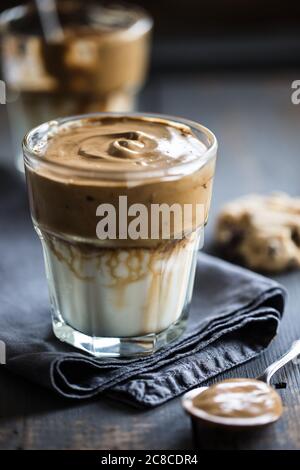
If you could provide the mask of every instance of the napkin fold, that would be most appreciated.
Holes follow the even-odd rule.
[[[25,188],[19,185],[13,191],[11,185],[2,186],[0,216],[4,229],[0,234],[0,338],[6,345],[7,358],[5,367],[18,374],[63,396],[75,399],[83,399],[102,393],[138,406],[153,407],[163,403],[206,381],[216,375],[251,359],[265,349],[276,334],[284,309],[285,291],[279,284],[272,280],[208,255],[199,252],[194,291],[188,324],[185,332],[179,339],[153,354],[136,359],[96,359],[73,348],[55,338],[52,332],[49,302],[43,269],[41,247],[33,231],[26,202]]]

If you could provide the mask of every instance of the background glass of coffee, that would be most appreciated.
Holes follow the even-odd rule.
[[[23,144],[26,174],[33,223],[42,242],[52,309],[53,330],[58,338],[97,356],[131,356],[150,353],[179,337],[185,327],[193,289],[197,252],[208,216],[212,191],[217,145],[214,135],[207,129],[199,124],[182,119],[159,115],[97,114],[73,117],[46,123],[30,131],[25,138]],[[99,235],[99,223],[104,220],[103,228],[105,237]],[[115,219],[105,221],[106,213]],[[154,214],[160,212],[158,225]],[[172,212],[179,209],[179,218]],[[126,206],[121,204],[126,197]]]
[[[42,0],[8,10],[1,14],[0,21],[2,36],[2,60],[3,76],[8,89],[8,109],[17,166],[22,172],[24,168],[20,143],[25,133],[38,124],[54,118],[98,111],[126,112],[134,110],[137,95],[145,79],[148,64],[150,36],[153,22],[143,9],[129,5],[122,6],[96,1],[87,3],[82,0]]]

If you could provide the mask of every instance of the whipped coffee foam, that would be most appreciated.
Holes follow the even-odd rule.
[[[163,168],[193,160],[200,157],[207,151],[207,147],[196,137],[188,126],[178,124],[174,122],[160,119],[150,119],[139,117],[103,117],[99,119],[84,120],[76,125],[66,125],[60,128],[58,132],[51,138],[48,144],[45,159],[84,168],[92,168],[97,170],[113,168],[117,165],[125,170],[152,168]]]
[[[109,94],[122,91],[133,92],[140,88],[145,76],[148,59],[149,35],[153,22],[144,11],[136,8],[103,6],[100,1],[86,3],[72,0],[71,2],[57,2],[58,13],[63,32],[62,36],[45,40],[40,22],[40,17],[34,4],[22,8],[22,16],[12,22],[13,14],[9,11],[2,15],[1,22],[3,37],[4,75],[10,87],[22,93],[76,93],[83,94],[87,100],[90,94],[96,102],[98,97],[105,97]],[[104,110],[98,107],[98,111]]]
[[[149,215],[153,206],[167,204],[170,208],[174,203],[183,208],[186,204],[194,208],[198,205],[203,206],[202,226],[206,221],[210,203],[215,162],[215,158],[207,158],[207,148],[187,125],[156,117],[100,115],[86,118],[76,118],[70,121],[51,123],[49,132],[43,138],[38,140],[33,149],[38,161],[34,168],[28,168],[27,176],[32,203],[32,214],[35,221],[42,228],[61,237],[69,235],[83,240],[97,242],[96,227],[99,220],[96,215],[98,207],[103,204],[112,204],[119,216],[119,196],[127,196],[128,207],[139,202],[146,207]],[[196,219],[197,212],[193,209],[193,216],[182,225],[173,227],[170,233],[190,232],[196,229],[199,224]],[[157,240],[123,240],[120,245],[147,246],[157,244]],[[171,177],[164,176],[172,169]],[[151,176],[156,172],[159,176]]]

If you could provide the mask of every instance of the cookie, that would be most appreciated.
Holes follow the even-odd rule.
[[[249,195],[236,200],[225,205],[219,215],[216,227],[216,241],[225,256],[234,259],[238,259],[249,268],[260,271],[279,272],[292,268],[300,267],[300,198],[293,198],[283,193],[276,193],[269,196]]]

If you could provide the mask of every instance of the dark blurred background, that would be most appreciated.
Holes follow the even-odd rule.
[[[185,67],[196,68],[208,68],[256,67],[291,67],[299,66],[300,58],[300,3],[293,0],[212,0],[208,1],[198,0],[127,0],[127,3],[139,4],[148,10],[154,18],[154,40],[152,69],[172,68],[181,70]],[[27,1],[1,0],[0,11]],[[116,0],[111,3],[123,3]]]

